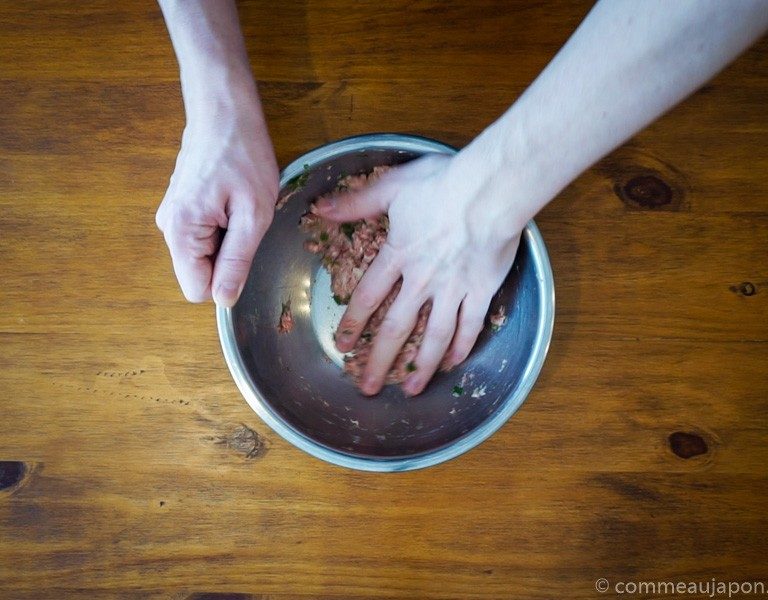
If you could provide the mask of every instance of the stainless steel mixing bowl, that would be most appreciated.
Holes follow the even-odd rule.
[[[399,164],[430,152],[455,153],[455,148],[425,138],[392,134],[373,134],[344,139],[313,150],[291,163],[281,174],[281,192],[297,190],[284,207],[277,211],[273,224],[259,247],[241,298],[232,309],[217,308],[218,329],[226,362],[240,391],[257,414],[280,436],[312,455],[341,466],[372,471],[404,471],[438,464],[473,448],[498,430],[523,403],[543,365],[552,333],[554,316],[553,276],[543,240],[533,222],[526,227],[516,260],[490,310],[504,304],[509,322],[497,332],[484,330],[468,360],[450,373],[438,373],[423,394],[407,399],[398,386],[387,386],[377,397],[362,396],[342,372],[342,357],[334,348],[332,335],[344,308],[336,305],[330,291],[330,280],[316,256],[302,249],[305,236],[297,226],[312,199],[333,189],[339,175],[365,172],[377,165]],[[283,304],[290,301],[295,324],[291,333],[279,333],[277,328]]]

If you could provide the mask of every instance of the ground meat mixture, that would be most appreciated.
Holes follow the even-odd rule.
[[[491,326],[491,330],[495,332],[499,331],[507,322],[506,310],[504,305],[500,305],[497,311],[490,315],[489,319]]]
[[[387,216],[340,224],[331,223],[320,218],[312,209],[302,217],[300,228],[311,236],[305,243],[305,250],[321,255],[324,267],[330,272],[332,291],[337,304],[347,304],[358,283],[386,240],[389,224]],[[345,370],[358,385],[371,352],[373,341],[389,308],[394,301],[401,286],[399,281],[372,316],[353,349],[345,359]],[[427,303],[420,310],[416,325],[387,375],[386,383],[401,383],[415,368],[413,363],[422,340],[432,303]],[[337,190],[358,190],[374,181],[390,167],[377,167],[368,175],[345,176],[338,181]]]
[[[281,313],[278,324],[277,328],[279,333],[289,333],[292,331],[294,324],[291,308],[291,303],[289,299],[286,303],[283,303]]]

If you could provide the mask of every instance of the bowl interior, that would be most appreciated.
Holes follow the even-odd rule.
[[[532,236],[529,230],[524,234],[516,261],[492,304],[491,311],[503,303],[508,313],[508,323],[495,333],[486,327],[468,360],[450,373],[438,373],[424,393],[414,398],[406,398],[398,386],[387,386],[378,396],[371,398],[361,395],[339,367],[340,357],[333,348],[332,333],[344,308],[335,305],[320,260],[302,248],[305,235],[298,228],[299,219],[312,199],[333,189],[339,175],[367,172],[376,165],[401,163],[418,157],[416,152],[370,148],[352,151],[311,165],[300,178],[301,187],[278,213],[258,250],[244,292],[231,314],[237,351],[249,385],[259,398],[262,408],[299,435],[326,448],[355,457],[379,459],[403,458],[431,452],[455,443],[497,415],[530,374],[529,359],[538,337],[543,283],[532,259]],[[290,333],[279,333],[277,328],[283,303],[290,301],[295,326]]]

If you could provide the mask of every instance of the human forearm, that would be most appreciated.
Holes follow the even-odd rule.
[[[458,169],[476,172],[484,187],[514,186],[526,190],[526,197],[514,197],[507,216],[519,228],[580,173],[684,98],[713,76],[753,42],[768,26],[768,3],[763,0],[724,2],[717,0],[678,1],[658,0],[604,0],[597,4],[560,52],[514,105],[460,154],[456,162]]]
[[[421,393],[438,367],[451,368],[465,361],[484,326],[489,304],[512,266],[524,224],[578,174],[706,81],[752,42],[768,24],[768,3],[764,0],[729,1],[715,0],[604,0],[597,5],[555,59],[506,114],[454,157],[431,155],[392,170],[366,189],[317,202],[318,215],[341,224],[387,212],[390,225],[387,241],[353,293],[336,335],[337,348],[344,353],[352,350],[370,316],[388,294],[395,279],[403,279],[396,301],[390,306],[369,355],[360,390],[367,394],[377,393],[426,300],[433,303],[422,342],[402,389],[409,395]]]
[[[239,105],[255,105],[261,109],[238,19],[237,9],[234,0],[158,0],[164,16],[179,64],[182,90],[188,121],[213,117],[223,112],[234,110]]]

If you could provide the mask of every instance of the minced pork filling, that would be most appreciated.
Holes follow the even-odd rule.
[[[323,266],[330,272],[332,292],[337,303],[346,305],[358,283],[386,240],[390,221],[386,215],[349,223],[334,223],[320,218],[312,205],[309,212],[302,216],[300,227],[310,236],[304,244],[305,249],[321,256]],[[401,287],[399,280],[389,294],[374,313],[365,327],[354,348],[345,358],[345,370],[358,385],[370,356],[373,342],[388,310],[394,301]],[[422,341],[432,303],[428,302],[420,309],[415,327],[394,362],[386,378],[386,383],[401,383],[415,368],[413,363]],[[391,167],[375,167],[371,174],[351,175],[339,180],[335,192],[359,190],[377,179]]]

